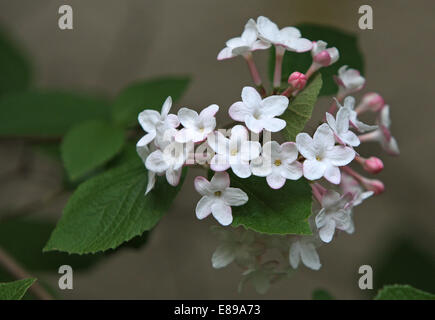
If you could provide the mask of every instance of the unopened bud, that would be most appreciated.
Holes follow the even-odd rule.
[[[378,195],[384,192],[385,188],[384,183],[383,185],[382,181],[374,179],[369,179],[365,178],[361,181],[365,188],[370,191],[373,191],[375,195]]]
[[[294,89],[301,90],[304,88],[307,82],[307,77],[302,73],[298,72],[294,72],[289,76],[288,81],[288,82]]]
[[[376,157],[371,157],[367,159],[366,159],[363,164],[363,168],[368,172],[374,174],[376,174],[382,171],[384,167],[382,160]]]
[[[368,93],[364,95],[360,104],[357,108],[356,111],[359,113],[369,110],[376,112],[380,111],[385,105],[385,102],[381,95],[380,95],[376,93]]]

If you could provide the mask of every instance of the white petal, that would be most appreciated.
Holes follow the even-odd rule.
[[[208,135],[207,140],[207,141],[209,145],[216,153],[223,154],[228,154],[229,152],[229,142],[230,142],[221,132],[217,131]]]
[[[262,119],[260,120],[262,123],[263,128],[271,132],[278,132],[285,128],[286,124],[286,121],[278,118],[272,118],[270,119]]]
[[[148,109],[143,111],[138,115],[138,120],[140,124],[144,131],[148,132],[152,132],[156,130],[156,126],[157,124],[161,119],[161,115],[156,110],[152,110]]]
[[[310,160],[308,159],[303,162],[303,171],[304,177],[308,179],[309,180],[315,180],[320,179],[324,175],[326,168],[325,164],[319,161],[315,160]]]
[[[263,157],[261,156],[251,161],[250,165],[251,167],[252,174],[256,175],[254,176],[264,177],[268,176],[271,173],[272,169],[271,159],[268,157]]]
[[[219,106],[215,104],[213,104],[209,106],[201,111],[199,115],[202,119],[206,119],[209,118],[214,117],[219,110]]]
[[[313,46],[312,41],[309,40],[304,38],[299,38],[297,39],[292,39],[289,41],[284,41],[284,44],[287,50],[293,51],[296,52],[304,52],[309,51],[311,50]]]
[[[315,247],[313,243],[305,243],[302,247],[301,254],[301,258],[304,265],[313,270],[319,270],[321,266],[320,259]]]
[[[212,191],[210,182],[204,177],[200,176],[196,176],[194,180],[194,186],[197,192],[204,196],[207,195],[211,195],[213,191]]]
[[[270,118],[281,115],[284,113],[287,108],[289,103],[289,99],[286,96],[274,95],[266,98],[262,101],[261,106],[261,113],[265,115]]]
[[[325,157],[330,161],[332,165],[337,166],[343,166],[348,164],[349,163],[354,159],[355,155],[355,151],[351,148],[343,146],[335,146],[329,150],[326,151]]]
[[[232,52],[232,48],[226,47],[220,51],[217,57],[217,60],[223,60],[233,58],[234,56]]]
[[[194,134],[194,130],[190,128],[182,128],[181,130],[177,131],[177,133],[175,135],[175,141],[181,143],[185,143],[191,141],[193,141],[195,135]]]
[[[246,42],[240,37],[236,37],[232,38],[227,41],[226,42],[226,46],[232,48],[232,49],[240,47],[242,47],[246,46]]]
[[[349,109],[347,108],[340,108],[337,113],[336,118],[337,131],[339,134],[342,133],[347,132],[349,128],[349,122],[350,116]]]
[[[235,175],[241,178],[249,178],[247,177],[251,176],[251,172],[249,162],[245,162],[239,161],[235,163],[232,163],[231,165],[232,171],[233,171]]]
[[[277,25],[271,21],[266,17],[262,16],[261,16],[257,18],[257,28],[260,37],[271,42],[272,42],[276,41],[279,35],[279,29]]]
[[[230,206],[240,206],[245,204],[248,200],[248,196],[245,192],[238,188],[234,188],[228,187],[223,191],[222,196],[223,199],[226,204]]]
[[[210,182],[213,189],[216,190],[223,190],[229,187],[230,185],[230,178],[228,173],[226,172],[216,172],[212,178]]]
[[[262,100],[260,95],[256,89],[252,87],[247,86],[242,89],[242,93],[241,96],[244,103],[249,107],[255,107],[260,106]]]
[[[258,50],[262,50],[270,48],[271,44],[268,42],[262,40],[259,40],[255,41],[251,48],[252,51]]]
[[[245,121],[245,116],[251,114],[252,114],[251,109],[244,102],[238,101],[240,102],[235,102],[229,109],[229,115],[233,120],[243,122]]]
[[[157,150],[150,154],[146,160],[145,164],[147,169],[154,172],[158,172],[160,173],[166,171],[169,167],[167,163],[164,159],[164,156],[162,152],[163,151]]]
[[[324,123],[318,127],[313,137],[314,142],[316,146],[321,146],[326,149],[331,147],[334,146],[335,142],[334,136],[332,131],[328,124]]]
[[[300,153],[307,159],[315,159],[316,157],[316,148],[315,148],[313,139],[306,133],[299,133],[296,137],[296,145]]]
[[[168,114],[166,118],[166,121],[168,125],[174,128],[177,128],[180,124],[180,122],[178,118],[175,114]]]
[[[245,118],[245,123],[249,130],[250,130],[253,132],[258,134],[259,133],[263,130],[263,122],[254,118],[252,115],[247,115]]]
[[[327,224],[320,229],[319,232],[320,239],[324,242],[329,243],[332,239],[334,235],[335,231],[335,223],[332,219],[328,221]]]
[[[171,108],[172,104],[172,98],[169,96],[168,96],[163,105],[161,111],[161,115],[162,119],[166,118]]]
[[[242,143],[240,151],[241,155],[241,159],[246,161],[254,159],[258,157],[260,153],[261,147],[260,143],[257,141],[246,141]]]
[[[248,140],[248,133],[247,129],[243,126],[241,125],[235,125],[231,130],[231,135],[230,137],[231,143],[236,142],[243,142]]]
[[[341,176],[339,168],[335,166],[331,165],[328,165],[323,176],[330,182],[334,184],[339,184],[340,182]]]
[[[291,244],[291,245],[289,253],[289,261],[291,266],[295,269],[297,269],[298,266],[300,261],[300,250],[301,250],[299,241],[296,241]]]
[[[284,39],[290,40],[296,38],[300,38],[301,36],[300,30],[294,27],[285,27],[281,29],[279,33],[281,38]]]
[[[207,196],[203,196],[199,201],[197,204],[196,209],[196,214],[197,218],[201,220],[207,217],[211,212],[211,208],[213,203],[214,203],[214,199],[210,197]]]
[[[229,160],[229,156],[226,154],[215,154],[211,160],[210,163],[210,168],[214,171],[219,172],[227,170],[230,166]]]
[[[221,225],[226,226],[231,224],[233,220],[231,207],[227,205],[220,201],[217,201],[212,204],[211,209],[212,213],[214,217]]]
[[[298,159],[298,150],[296,144],[293,142],[286,142],[281,145],[281,149],[282,157],[287,161],[292,162]]]
[[[273,172],[265,178],[269,186],[273,189],[279,189],[283,187],[286,181],[286,179],[280,175],[274,172]]]
[[[227,266],[234,261],[235,257],[234,251],[232,247],[228,245],[220,245],[213,254],[212,257],[212,266],[217,269],[222,268]]]
[[[181,175],[182,170],[181,168],[176,170],[168,169],[166,172],[166,178],[168,183],[172,186],[177,186],[179,183]]]
[[[359,138],[357,136],[354,132],[350,131],[347,131],[347,132],[340,135],[341,140],[343,140],[346,144],[350,146],[355,147],[359,146],[360,142]]]
[[[241,38],[245,44],[249,45],[250,46],[256,41],[257,37],[257,32],[255,28],[251,27],[248,26],[246,29],[246,26],[241,36]]]
[[[142,147],[147,146],[155,137],[157,132],[153,131],[149,133],[148,133],[139,140],[136,145],[138,147]]]
[[[139,146],[137,144],[136,149],[136,150],[139,156],[142,160],[145,165],[145,163],[146,159],[150,153],[149,148],[148,149],[147,145]]]
[[[191,128],[195,126],[196,120],[198,118],[198,114],[196,111],[186,108],[181,108],[178,112],[178,118],[182,125],[187,128]]]
[[[147,186],[145,194],[146,195],[154,188],[156,180],[156,173],[151,171],[148,171],[148,179]]]
[[[289,162],[290,161],[286,161],[282,163],[283,164],[279,167],[280,169],[280,174],[287,179],[296,180],[302,177],[303,173],[303,167],[301,163],[297,161]]]
[[[335,119],[330,113],[326,112],[326,119],[328,124],[334,132],[337,132],[337,128]]]

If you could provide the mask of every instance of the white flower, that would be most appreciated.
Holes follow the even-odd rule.
[[[198,219],[203,219],[212,214],[215,219],[222,225],[226,226],[232,223],[233,220],[231,206],[240,206],[246,203],[248,200],[247,194],[240,189],[230,187],[230,179],[228,173],[224,172],[216,172],[210,182],[206,178],[199,176],[195,178],[194,183],[196,191],[202,195],[202,197],[196,207],[196,215]]]
[[[265,177],[269,186],[274,189],[278,189],[284,186],[286,179],[297,180],[302,176],[302,164],[297,161],[298,153],[295,143],[291,142],[287,142],[280,145],[275,141],[270,141],[265,143],[262,149],[262,155],[251,162],[251,169],[253,174],[257,176]]]
[[[343,105],[340,104],[338,100],[334,98],[336,100],[336,104],[341,108],[346,108],[349,112],[349,118],[350,124],[360,132],[365,132],[374,130],[378,128],[378,126],[374,125],[368,125],[358,120],[357,116],[357,112],[354,110],[355,102],[355,98],[351,96],[349,96],[344,99],[344,101]]]
[[[375,193],[372,191],[365,191],[365,190],[358,181],[351,176],[345,173],[343,173],[342,178],[340,183],[340,187],[344,194],[348,193],[352,195],[352,203],[351,201],[352,207],[354,207],[360,205],[364,200],[372,196]]]
[[[179,183],[182,171],[182,167],[188,158],[190,153],[192,150],[192,146],[189,144],[185,144],[179,143],[175,141],[165,140],[161,146],[163,148],[153,151],[146,159],[145,164],[147,169],[156,173],[161,174],[165,173],[167,181],[170,185],[175,186]]]
[[[301,52],[305,52],[311,50],[313,45],[311,41],[307,39],[301,37],[301,33],[297,28],[293,27],[286,27],[280,30],[277,25],[267,18],[268,17],[261,16],[257,18],[257,26],[258,34],[259,38],[263,40],[271,43],[276,46],[280,46],[284,47],[287,51]]]
[[[138,116],[138,120],[143,129],[148,133],[138,141],[137,146],[141,146],[148,145],[156,136],[158,131],[162,133],[169,129],[173,129],[179,126],[179,122],[177,116],[173,114],[168,114],[172,105],[172,100],[169,96],[165,101],[162,107],[161,114],[155,110],[148,109],[141,112]]]
[[[319,235],[321,240],[328,243],[332,240],[336,229],[342,230],[348,233],[354,233],[354,227],[351,214],[352,204],[351,206],[352,194],[346,194],[342,196],[338,193],[329,189],[326,194],[322,198],[321,202],[322,208],[315,218],[315,223],[319,231]]]
[[[224,136],[221,132],[215,132],[210,134],[207,139],[208,144],[216,153],[212,159],[210,165],[211,169],[215,171],[226,171],[230,166],[232,170],[239,178],[248,178],[251,174],[251,170],[249,165],[249,161],[258,157],[260,153],[261,147],[260,143],[257,141],[248,141],[248,131],[243,125],[236,125],[231,130],[231,134],[229,139]]]
[[[215,115],[219,109],[219,108],[215,103],[206,108],[201,111],[199,115],[196,111],[186,108],[181,108],[178,112],[178,118],[181,123],[184,127],[175,134],[175,139],[177,142],[184,143],[192,141],[193,142],[200,142],[206,139],[207,135],[215,129],[216,123]]]
[[[222,268],[228,266],[230,263],[235,262],[242,267],[246,267],[253,263],[256,255],[260,254],[264,249],[255,246],[255,236],[253,232],[245,229],[234,229],[222,228],[219,230],[220,240],[220,244],[212,255],[212,266],[215,268]]]
[[[335,119],[330,113],[326,112],[326,118],[327,122],[334,133],[336,139],[340,144],[347,145],[354,147],[358,146],[360,143],[360,141],[355,133],[349,130],[350,113],[349,109],[345,108],[340,108],[337,113]]]
[[[150,150],[147,145],[144,145],[140,146],[136,146],[136,150],[138,154],[142,160],[144,164],[145,165],[147,157],[149,156],[150,152]],[[146,195],[154,188],[156,180],[156,173],[152,171],[148,170],[148,177],[147,186],[145,194]]]
[[[396,139],[392,135],[390,130],[391,122],[389,112],[389,106],[385,105],[380,112],[379,116],[378,121],[379,128],[376,130],[359,136],[360,142],[373,141],[378,141],[386,152],[391,155],[398,155],[400,152]]]
[[[338,77],[336,77],[336,81],[339,86],[339,95],[344,96],[348,95],[348,94],[356,92],[360,90],[364,87],[365,82],[365,78],[361,76],[359,71],[355,69],[349,68],[346,64],[338,69]]]
[[[313,63],[317,64],[316,69],[320,68],[321,67],[325,67],[331,65],[337,61],[338,61],[339,57],[339,53],[338,49],[334,47],[328,48],[327,47],[327,43],[321,40],[318,41],[314,42],[313,43],[313,47],[311,51],[311,54],[313,58]]]
[[[266,49],[270,47],[269,43],[262,40],[257,40],[257,30],[254,19],[250,19],[245,26],[244,31],[240,37],[236,37],[231,39],[226,42],[226,47],[219,52],[217,59],[220,60],[232,58],[239,55],[244,55],[255,50]]]
[[[318,254],[316,250],[315,242],[312,237],[304,237],[300,239],[293,242],[290,247],[289,256],[289,261],[291,266],[296,270],[299,265],[301,259],[303,264],[309,268],[313,270],[319,270],[321,266],[320,259]]]
[[[281,130],[286,126],[286,122],[283,119],[274,118],[283,114],[288,107],[289,101],[287,97],[278,95],[275,95],[262,99],[257,90],[251,87],[244,87],[241,94],[242,100],[233,104],[229,110],[229,114],[232,119],[237,121],[244,122],[248,128],[253,132],[258,133],[265,129],[272,132],[277,132]]]
[[[306,159],[303,163],[303,173],[306,178],[310,180],[315,180],[324,176],[330,183],[339,184],[341,175],[338,166],[344,166],[351,162],[355,156],[355,151],[351,148],[343,146],[335,146],[334,135],[332,131],[328,125],[325,123],[318,127],[314,135],[313,139],[306,133],[299,133],[296,138],[296,144],[299,151]]]

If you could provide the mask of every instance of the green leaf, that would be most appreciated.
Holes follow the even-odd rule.
[[[67,92],[45,91],[31,91],[29,92],[7,94],[0,98],[0,135],[7,136],[60,136],[67,132],[74,125],[87,120],[96,119],[110,119],[110,110],[106,101],[88,96],[75,94]]]
[[[31,73],[31,66],[27,59],[20,51],[14,43],[4,34],[0,32],[0,96],[6,93],[19,91],[27,89],[30,85],[32,76]]]
[[[322,87],[322,77],[319,73],[307,86],[304,90],[297,95],[290,103],[289,107],[281,117],[281,118],[285,120],[287,124],[283,133],[284,137],[289,141],[295,141],[296,135],[301,132],[304,128],[307,122],[311,117],[314,106],[317,100],[318,95]]]
[[[6,283],[0,283],[0,300],[19,300],[23,297],[26,292],[36,280],[35,278],[26,278],[28,279],[24,279]]]
[[[338,88],[333,78],[338,72],[338,70],[341,66],[346,65],[359,71],[364,75],[364,62],[362,53],[359,48],[357,38],[355,34],[332,27],[312,24],[300,24],[296,26],[301,32],[303,37],[315,41],[322,40],[328,43],[328,47],[335,47],[339,50],[340,56],[339,60],[330,66],[320,69],[324,83],[320,95],[332,95],[336,93]],[[282,77],[282,81],[287,83],[288,78],[292,72],[297,71],[305,73],[312,63],[311,52],[302,53],[298,53],[286,51],[283,62]],[[269,63],[269,73],[270,79],[273,79],[273,73],[275,62],[275,52],[273,48],[270,50]]]
[[[42,249],[46,243],[55,227],[55,224],[47,221],[38,221],[26,219],[18,219],[5,221],[0,223],[0,246],[13,257],[21,265],[32,272],[37,271],[45,271],[56,272],[60,266],[66,264],[72,266],[74,270],[84,270],[92,266],[100,260],[101,256],[93,255],[80,256],[57,252],[49,252],[43,253]]]
[[[435,300],[435,295],[430,293],[419,290],[408,285],[389,285],[384,287],[384,288],[380,290],[374,300]]]
[[[61,147],[63,162],[71,180],[76,180],[101,165],[105,163],[116,155],[122,148],[125,141],[124,132],[119,128],[113,126],[104,121],[93,120],[79,124],[72,128],[64,137]]]
[[[130,126],[137,123],[138,114],[145,109],[153,109],[160,112],[163,103],[168,96],[171,96],[174,103],[179,99],[186,89],[190,80],[188,77],[166,77],[164,78],[157,78],[136,83],[124,89],[118,96],[113,103],[112,110],[112,114],[114,122],[122,126]]]
[[[63,215],[43,251],[55,250],[81,254],[86,253],[93,253],[115,248],[124,242],[153,228],[168,210],[182,184],[182,180],[177,187],[170,186],[163,177],[157,180],[155,188],[146,196],[144,195],[147,183],[147,172],[138,156],[137,159],[119,167],[115,168],[88,180],[79,186],[68,202],[64,210]]]
[[[307,218],[311,215],[312,198],[311,189],[306,180],[302,179],[295,181],[287,180],[285,186],[278,190],[271,189],[267,184],[266,179],[253,176],[247,179],[241,179],[231,173],[231,186],[241,189],[248,194],[249,200],[245,205],[237,207],[232,207],[233,213],[233,226],[236,227],[241,225],[247,228],[261,233],[272,234],[292,234],[307,235],[312,234]]]
[[[313,292],[312,297],[313,300],[334,300],[334,299],[330,293],[325,290],[321,289],[318,289]]]

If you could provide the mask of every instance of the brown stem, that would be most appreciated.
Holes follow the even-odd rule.
[[[13,276],[18,279],[33,278],[28,272],[24,269],[6,252],[0,247],[0,264]],[[53,300],[53,298],[39,283],[34,283],[28,290],[33,293],[38,299],[43,300]]]

